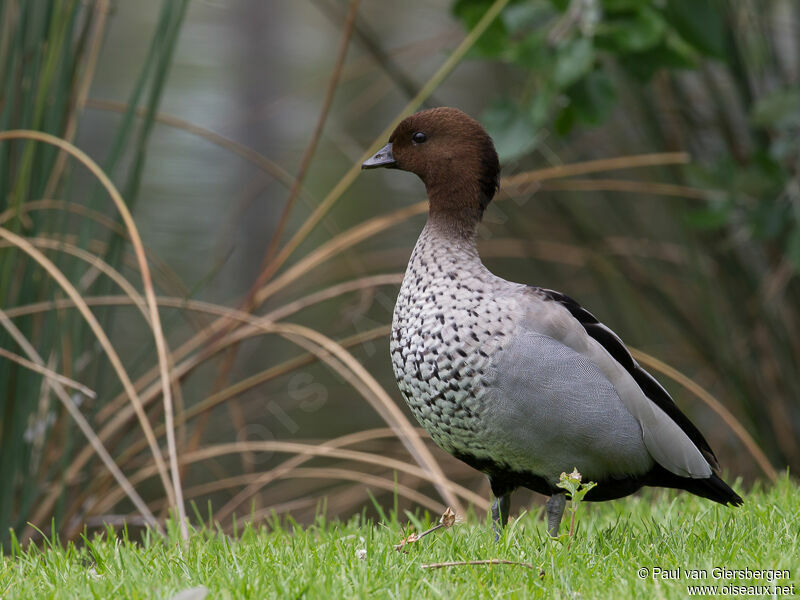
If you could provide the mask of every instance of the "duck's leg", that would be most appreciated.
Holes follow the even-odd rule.
[[[551,496],[546,503],[546,510],[548,525],[548,532],[551,537],[557,537],[566,502],[566,496],[562,492]]]
[[[506,525],[508,521],[510,508],[511,492],[508,492],[500,496],[496,496],[493,504],[492,505],[492,518],[495,535],[495,542],[499,541],[502,530]]]

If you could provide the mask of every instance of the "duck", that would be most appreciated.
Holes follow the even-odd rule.
[[[491,514],[496,540],[508,522],[512,492],[521,487],[549,497],[545,505],[548,534],[557,538],[567,498],[566,490],[558,486],[562,474],[577,469],[584,480],[596,483],[585,495],[585,501],[607,501],[627,496],[646,486],[676,488],[730,507],[742,505],[743,500],[721,477],[718,459],[702,433],[678,407],[664,387],[635,360],[619,336],[571,297],[550,289],[508,281],[492,273],[481,261],[476,242],[478,225],[499,188],[500,164],[492,139],[479,122],[457,108],[438,107],[411,114],[396,126],[386,145],[363,163],[362,169],[387,168],[412,172],[424,182],[429,202],[428,219],[412,251],[394,309],[390,339],[391,360],[398,387],[413,415],[439,447],[487,476],[494,499]]]

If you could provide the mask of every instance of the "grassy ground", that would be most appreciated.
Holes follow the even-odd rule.
[[[78,547],[49,543],[45,548],[13,549],[0,562],[0,598],[171,598],[180,591],[200,585],[209,588],[208,598],[341,598],[345,597],[434,598],[512,597],[599,598],[685,598],[694,584],[718,586],[716,596],[778,596],[800,593],[800,487],[784,477],[773,488],[752,490],[741,509],[728,509],[688,495],[657,491],[619,501],[579,507],[575,537],[554,541],[546,537],[539,509],[515,519],[498,545],[483,520],[471,516],[451,528],[434,532],[398,553],[393,547],[414,528],[417,532],[430,523],[389,517],[379,525],[357,517],[346,523],[320,520],[304,528],[285,521],[260,528],[245,527],[234,539],[209,530],[195,532],[187,548],[182,551],[175,530],[168,541],[151,534],[138,544],[120,536],[95,536]],[[719,577],[718,569],[787,569],[791,574],[771,582],[748,573]],[[432,563],[492,558],[531,564],[461,565],[432,569],[423,566]],[[722,586],[778,586],[778,590],[748,589],[726,594]],[[656,569],[681,569],[678,579],[653,578]],[[705,578],[694,582],[687,579],[691,569],[706,569]],[[567,508],[562,533],[570,528]]]

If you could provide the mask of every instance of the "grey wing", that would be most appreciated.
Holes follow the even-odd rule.
[[[679,414],[685,422],[689,422],[671,401],[660,406],[646,394],[640,382],[652,380],[633,377],[637,371],[631,372],[619,360],[622,352],[614,351],[591,335],[575,315],[575,310],[559,302],[529,297],[527,305],[526,330],[546,335],[567,346],[593,364],[609,381],[628,413],[634,417],[641,427],[643,441],[651,457],[668,471],[682,477],[703,479],[712,476],[712,466],[716,461],[709,447],[706,458],[701,450],[707,444],[693,425],[685,430],[665,409]],[[598,323],[616,345],[609,346],[613,350],[618,346],[629,357],[623,344],[612,332]],[[690,436],[693,429],[695,433],[696,442]],[[539,290],[553,294],[550,290]]]
[[[586,477],[600,479],[642,475],[652,468],[653,460],[643,440],[642,427],[622,402],[615,388],[605,375],[591,360],[551,337],[534,332],[526,331],[514,336],[496,357],[492,385],[492,402],[488,410],[491,414],[487,421],[492,425],[497,454],[505,457],[513,469],[532,472],[553,481],[564,471],[569,471],[576,467]]]

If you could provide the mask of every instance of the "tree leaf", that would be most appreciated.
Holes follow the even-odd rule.
[[[614,85],[611,79],[603,71],[593,71],[566,91],[571,105],[575,112],[576,119],[586,124],[597,125],[605,120],[613,107],[616,97]]]
[[[724,16],[727,12],[727,7],[718,0],[669,0],[666,5],[664,14],[675,29],[685,40],[702,53],[721,59],[726,58],[726,37]]]
[[[667,24],[663,16],[658,12],[645,6],[632,13],[619,18],[610,19],[608,23],[598,28],[597,42],[605,47],[621,52],[642,52],[655,46],[663,39]]]
[[[556,64],[554,74],[554,81],[557,87],[563,89],[574,83],[592,68],[594,60],[594,47],[591,39],[581,37],[569,41],[559,48],[556,59]]]
[[[764,127],[778,127],[795,125],[800,123],[800,88],[785,88],[776,90],[770,94],[758,100],[751,113],[751,117],[754,124]]]
[[[796,228],[790,232],[787,242],[786,249],[786,255],[796,270],[800,270],[800,228]]]
[[[512,160],[532,150],[538,142],[538,129],[527,112],[523,110],[509,99],[503,98],[493,102],[490,106],[482,115],[481,120],[494,140],[496,149],[501,162]]]
[[[488,58],[495,58],[501,56],[509,45],[509,36],[502,19],[494,19],[474,44],[472,54]],[[467,30],[472,29],[481,19],[492,4],[492,0],[457,0],[452,8],[452,13],[463,22]]]

